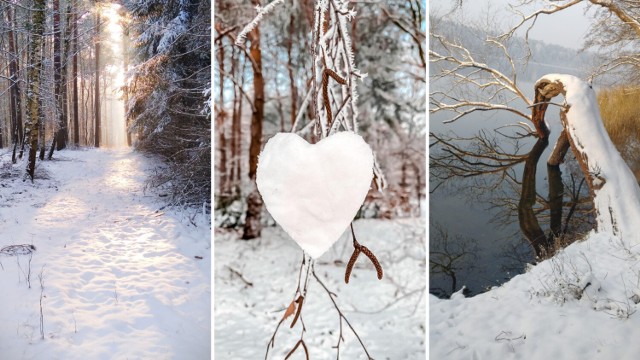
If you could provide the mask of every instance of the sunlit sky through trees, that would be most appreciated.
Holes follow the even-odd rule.
[[[126,133],[124,113],[124,103],[121,88],[125,83],[126,70],[124,68],[124,60],[123,35],[122,21],[124,20],[119,13],[121,7],[119,4],[109,3],[99,9],[101,17],[104,19],[103,42],[108,47],[113,56],[107,59],[105,68],[108,74],[105,94],[106,100],[103,106],[103,113],[105,116],[105,128],[102,135],[103,144],[108,147],[122,147],[126,146]]]

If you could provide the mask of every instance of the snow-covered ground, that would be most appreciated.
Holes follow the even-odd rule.
[[[153,169],[155,162],[129,150],[65,150],[55,154],[55,160],[38,163],[35,182],[23,181],[24,163],[10,166],[10,154],[0,154],[0,248],[18,244],[32,244],[37,249],[30,255],[0,255],[0,359],[210,359],[211,277],[209,215],[192,209],[189,214],[163,207],[162,199],[152,190],[144,191],[146,177]],[[42,305],[44,340],[40,334],[40,301]],[[39,277],[41,273],[43,278],[42,300]]]
[[[640,300],[640,248],[618,239],[612,235],[591,233],[586,240],[571,245],[552,258],[541,263],[527,272],[488,292],[471,298],[465,298],[459,293],[454,294],[451,300],[442,300],[430,295],[430,357],[434,359],[637,359],[640,353],[640,342],[636,341],[640,333],[640,315],[637,311]]]
[[[374,251],[384,269],[384,277],[379,282],[373,267],[366,257],[360,256],[348,285],[344,283],[345,268],[352,251],[351,237],[345,235],[326,253],[316,260],[315,271],[329,289],[337,294],[336,301],[360,336],[372,357],[376,359],[424,359],[426,354],[425,241],[425,219],[406,219],[402,220],[360,220],[353,223],[359,242]],[[262,238],[250,241],[239,240],[239,233],[233,231],[215,230],[215,277],[214,281],[215,359],[263,359],[270,338],[295,292],[302,253],[297,244],[278,227],[263,228]],[[302,312],[306,332],[304,337],[311,359],[331,359],[336,357],[335,348],[339,331],[339,318],[327,294],[312,277]],[[269,351],[269,359],[282,359],[300,338],[300,322],[291,330],[289,318],[280,328],[275,339],[275,347]],[[341,344],[340,359],[367,359],[360,345],[344,323],[343,333],[347,344]],[[304,359],[304,352],[299,348],[290,359]]]

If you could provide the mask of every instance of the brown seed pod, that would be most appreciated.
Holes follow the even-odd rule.
[[[365,246],[361,246],[361,250],[371,261],[376,269],[377,273],[378,280],[382,279],[383,275],[383,271],[381,266],[379,262],[373,253]]]
[[[350,276],[356,261],[361,251],[360,251],[359,247],[356,247],[348,263],[346,268],[345,279],[345,283],[348,284],[349,282]]]
[[[332,77],[335,81],[342,85],[346,85],[347,81],[343,78],[339,76],[336,72],[330,69],[324,69],[325,73]]]
[[[330,69],[325,69],[322,74],[322,86],[323,104],[325,108],[327,115],[327,127],[330,128],[333,121],[331,111],[329,99],[328,94],[328,84],[329,76],[341,85],[345,85],[347,82],[344,78],[340,77],[337,73]]]

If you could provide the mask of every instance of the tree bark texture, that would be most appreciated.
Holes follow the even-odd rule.
[[[254,183],[254,188],[247,198],[247,209],[243,234],[241,239],[248,240],[253,239],[259,237],[261,232],[262,227],[261,222],[261,214],[263,205],[263,201]]]
[[[562,173],[560,169],[560,166],[547,164],[547,168],[549,188],[549,192],[548,199],[550,211],[550,229],[551,231],[548,236],[548,243],[554,244],[555,240],[562,237],[562,217],[563,207],[564,185],[562,181]]]
[[[100,27],[101,19],[99,11],[96,16],[96,27],[95,50],[95,72],[94,95],[94,114],[95,118],[94,137],[94,143],[96,148],[100,147],[101,123],[100,98],[100,31]]]
[[[73,112],[73,131],[74,135],[73,142],[77,148],[80,144],[79,114],[78,75],[78,47],[77,43],[78,35],[78,30],[76,9],[71,8],[72,18],[73,34],[71,40],[72,44],[71,45],[73,53],[72,58],[72,67],[73,89],[73,96],[72,100]]]
[[[132,146],[132,135],[129,129],[130,125],[130,119],[127,115],[129,111],[129,104],[128,106],[129,98],[129,90],[127,86],[123,90],[123,97],[125,117],[125,123],[127,144],[129,147]],[[123,29],[123,37],[122,41],[123,47],[123,65],[125,73],[129,70],[129,31],[126,25]]]
[[[55,140],[58,150],[62,149],[66,146],[63,133],[66,129],[66,125],[63,121],[64,117],[64,105],[62,101],[62,87],[64,86],[63,79],[62,56],[63,56],[60,20],[60,0],[53,0],[53,32],[54,62],[54,96],[56,107],[56,121],[59,128],[58,129],[55,134]],[[53,145],[50,154],[50,158],[53,151]]]
[[[71,33],[71,28],[69,25],[71,21],[70,5],[68,3],[66,10],[66,26],[64,36],[62,36],[62,29],[59,30],[61,38],[60,55],[61,59],[60,70],[60,82],[61,86],[60,101],[59,105],[61,110],[59,118],[60,118],[61,127],[56,140],[56,150],[61,150],[66,148],[69,139],[68,126],[69,121],[68,110],[68,85],[67,87],[68,77],[67,72],[68,66],[69,40]]]
[[[9,64],[10,88],[10,112],[12,127],[12,135],[14,146],[12,156],[12,163],[17,163],[16,154],[17,147],[24,141],[22,118],[22,108],[20,90],[20,84],[18,76],[19,70],[19,66],[17,49],[15,35],[14,36],[15,18],[12,14],[12,10],[10,9],[6,11],[8,28],[7,39],[8,37],[9,55],[10,59]]]
[[[570,147],[568,136],[566,130],[563,129],[557,141],[552,153],[549,158],[547,162],[548,166],[559,166],[564,160],[566,154]]]
[[[245,224],[242,239],[252,239],[260,236],[261,230],[260,220],[262,207],[262,200],[258,192],[255,184],[258,161],[258,156],[261,150],[262,132],[262,126],[264,115],[264,82],[262,72],[261,50],[260,43],[260,34],[259,27],[257,27],[249,33],[251,43],[250,50],[250,54],[255,64],[253,68],[254,108],[251,121],[251,136],[249,160],[249,177],[253,183],[254,190],[247,199],[247,210],[245,220]],[[254,0],[254,5],[259,5],[259,0]]]
[[[40,79],[42,67],[42,51],[45,16],[45,0],[35,0],[33,5],[32,14],[32,30],[30,42],[30,55],[29,60],[31,63],[28,71],[29,85],[27,93],[27,103],[29,112],[28,127],[27,131],[29,135],[29,157],[27,167],[27,172],[31,179],[34,180],[35,164],[37,151],[41,117],[39,105],[39,100],[41,96],[40,89]]]

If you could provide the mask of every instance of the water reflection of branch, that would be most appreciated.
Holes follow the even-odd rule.
[[[528,155],[524,166],[522,187],[520,199],[518,206],[518,216],[520,229],[531,244],[538,258],[544,253],[547,253],[550,248],[549,242],[543,231],[535,214],[533,208],[536,202],[536,173],[538,161],[544,150],[548,145],[547,138],[538,140]],[[552,210],[551,214],[557,216],[558,212]],[[554,218],[550,223],[554,224]],[[554,178],[549,175],[549,179]]]
[[[542,154],[549,142],[545,139],[539,139],[530,152],[526,161],[523,173],[522,189],[518,206],[518,219],[521,231],[532,247],[537,258],[541,259],[551,256],[559,247],[563,247],[575,240],[577,236],[567,236],[570,224],[576,224],[576,230],[581,229],[585,224],[588,229],[593,226],[589,216],[591,212],[591,200],[588,194],[582,194],[584,178],[580,178],[579,185],[574,174],[570,173],[570,182],[564,183],[559,164],[563,162],[568,148],[568,143],[564,143],[561,136],[547,164],[548,200],[542,199],[544,206],[534,208],[541,198],[536,189],[536,175],[537,165]],[[546,234],[542,229],[541,221],[548,219],[550,231]],[[569,208],[564,223],[564,228],[562,219],[565,208]],[[565,203],[564,198],[565,193],[569,195],[570,201]],[[572,218],[578,212],[582,216]],[[578,205],[585,205],[579,209]],[[569,191],[564,191],[566,186]],[[575,234],[581,231],[574,231]]]
[[[442,144],[438,152],[432,151],[430,155],[430,175],[442,182],[458,177],[466,178],[482,175],[500,173],[507,177],[506,171],[516,165],[525,161],[528,155],[518,155],[519,144],[515,142],[513,151],[506,151],[500,145],[497,139],[489,137],[484,130],[472,138],[454,137],[447,138],[430,132],[430,137],[436,141],[430,145]],[[471,147],[465,149],[458,143],[471,143]]]
[[[430,267],[430,275],[438,274],[446,276],[451,280],[451,286],[449,295],[456,291],[458,286],[458,273],[461,269],[467,271],[473,268],[473,262],[477,260],[478,245],[477,240],[464,237],[458,235],[453,236],[439,223],[430,221],[429,261]]]

